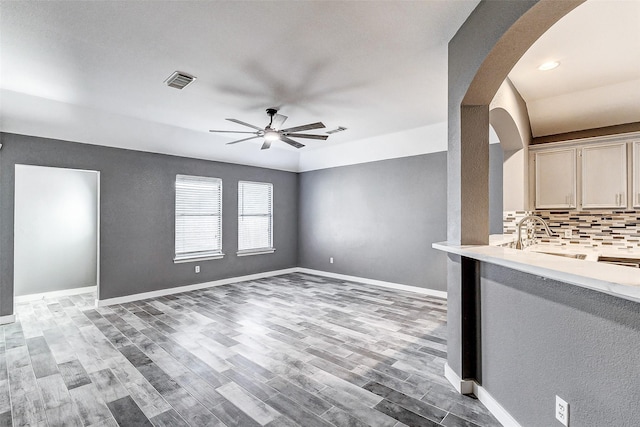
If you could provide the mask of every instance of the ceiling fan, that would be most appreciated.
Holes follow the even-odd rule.
[[[227,145],[246,141],[257,138],[264,138],[264,142],[261,149],[269,149],[273,141],[282,141],[298,149],[306,146],[290,138],[304,138],[322,140],[326,140],[328,135],[303,134],[298,132],[314,129],[326,128],[322,122],[318,122],[284,129],[280,129],[283,124],[287,120],[287,116],[277,114],[277,109],[273,108],[265,110],[270,118],[270,122],[264,129],[236,119],[228,118],[226,120],[254,129],[256,131],[237,131],[215,130],[210,130],[210,132],[232,133],[241,133],[255,135],[250,137],[230,142]]]

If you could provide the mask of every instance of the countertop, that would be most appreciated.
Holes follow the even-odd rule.
[[[485,262],[503,266],[508,268],[594,290],[636,302],[640,302],[640,269],[597,262],[599,256],[610,256],[620,258],[640,258],[640,251],[598,247],[564,246],[541,244],[530,246],[523,250],[518,250],[498,245],[508,243],[509,237],[498,235],[490,238],[491,245],[457,245],[446,242],[435,243],[431,246],[436,249]],[[577,253],[587,255],[583,260],[542,253],[573,254]]]

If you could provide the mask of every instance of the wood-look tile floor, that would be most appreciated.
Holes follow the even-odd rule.
[[[91,294],[41,300],[17,305],[18,322],[0,327],[0,426],[304,426],[500,426],[478,400],[457,394],[442,375],[445,358],[446,300],[302,274],[291,274],[96,309]]]

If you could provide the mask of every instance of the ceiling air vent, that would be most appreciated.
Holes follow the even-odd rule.
[[[347,130],[347,128],[340,126],[338,128],[328,131],[326,131],[326,134],[333,134],[339,132],[341,132]]]
[[[183,89],[194,81],[197,78],[186,73],[176,71],[164,81],[170,87],[178,89]]]

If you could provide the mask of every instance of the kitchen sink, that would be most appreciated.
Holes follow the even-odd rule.
[[[570,258],[583,260],[585,259],[587,255],[586,254],[568,253],[547,252],[539,251],[535,251],[539,253]]]
[[[637,268],[640,268],[640,258],[630,258],[620,257],[602,256],[598,256],[598,262],[602,262],[612,264],[625,266]]]

